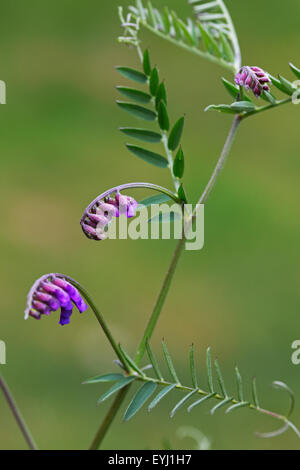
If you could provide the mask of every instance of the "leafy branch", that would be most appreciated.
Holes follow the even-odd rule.
[[[293,101],[293,96],[298,99],[300,92],[296,82],[292,82],[279,74],[277,78],[269,74],[267,74],[275,88],[283,94],[286,98],[278,99],[272,92],[263,90],[261,97],[268,104],[261,106],[256,106],[252,99],[245,93],[245,90],[222,77],[222,82],[226,90],[236,101],[231,104],[210,105],[204,111],[215,110],[222,113],[233,114],[241,114],[241,117],[244,118],[275,108]],[[290,63],[290,67],[296,78],[300,81],[300,70],[292,64]]]
[[[133,16],[141,25],[155,34],[184,49],[194,53],[201,57],[218,64],[234,72],[238,71],[241,65],[241,55],[238,41],[234,26],[227,8],[222,0],[211,1],[197,0],[188,0],[193,7],[194,19],[188,18],[185,22],[177,16],[176,12],[165,7],[161,9],[154,8],[150,1],[147,2],[147,6],[143,6],[142,0],[136,0],[135,5],[128,7]]]
[[[149,51],[147,50],[141,55],[142,70],[138,70],[128,67],[118,66],[117,69],[121,75],[133,82],[141,84],[147,87],[145,91],[135,87],[119,86],[116,87],[119,93],[131,101],[117,101],[117,105],[123,110],[137,118],[144,121],[156,122],[159,128],[159,132],[143,128],[129,127],[121,127],[120,131],[127,136],[144,143],[159,144],[163,144],[165,156],[141,146],[130,143],[126,144],[127,149],[136,156],[149,163],[160,168],[168,168],[170,169],[174,185],[180,199],[185,200],[185,196],[183,188],[180,181],[184,173],[184,155],[180,144],[184,127],[185,118],[180,116],[171,129],[168,109],[168,105],[166,88],[164,82],[160,80],[158,68],[151,66]],[[128,22],[123,24],[124,29],[128,29]],[[120,11],[121,18],[124,22],[122,11]],[[175,157],[172,153],[176,152]]]
[[[199,387],[196,370],[194,346],[190,347],[189,361],[191,380],[191,385],[185,385],[181,383],[164,339],[162,343],[164,359],[170,375],[170,379],[165,379],[148,341],[146,347],[150,364],[142,369],[120,345],[123,356],[122,368],[126,367],[129,372],[122,374],[111,373],[87,379],[84,384],[94,384],[106,382],[114,382],[113,386],[99,398],[98,404],[102,403],[114,394],[133,382],[143,382],[131,400],[125,412],[123,419],[127,421],[146,405],[147,401],[152,397],[148,407],[149,412],[153,409],[174,390],[179,390],[185,394],[171,410],[169,417],[173,418],[180,409],[186,407],[189,401],[194,400],[187,408],[188,413],[205,402],[212,402],[211,415],[222,408],[226,408],[226,414],[241,408],[247,408],[275,418],[283,422],[283,426],[277,431],[270,433],[256,433],[261,437],[271,437],[279,435],[291,428],[300,439],[300,432],[289,419],[294,409],[294,394],[285,383],[277,381],[273,383],[274,388],[286,391],[290,398],[290,406],[286,415],[281,415],[275,412],[267,410],[261,407],[258,398],[256,379],[252,378],[252,399],[245,399],[243,380],[237,365],[235,369],[236,395],[234,396],[228,393],[218,360],[212,361],[210,347],[206,353],[206,365],[207,391]],[[154,377],[146,374],[147,369],[153,369]],[[217,380],[218,387],[214,386]],[[154,393],[159,390],[154,398]]]

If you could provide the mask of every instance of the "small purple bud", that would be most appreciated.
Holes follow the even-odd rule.
[[[32,305],[39,313],[47,315],[50,315],[51,310],[50,309],[48,305],[42,302],[38,301],[33,301]]]
[[[103,194],[89,205],[84,214],[80,222],[83,231],[88,238],[95,240],[103,240],[107,238],[107,234],[103,231],[110,223],[113,217],[119,217],[120,214],[125,214],[129,219],[135,216],[138,205],[137,201],[131,197],[123,195],[118,191],[114,189],[109,195],[109,192]],[[116,193],[114,198],[111,196],[112,192]]]
[[[35,296],[36,298],[37,299],[48,304],[51,310],[54,311],[58,310],[60,308],[60,304],[58,300],[56,298],[49,294],[48,294],[41,291],[39,292],[37,292]]]
[[[83,300],[79,292],[75,287],[65,280],[60,278],[55,278],[53,281],[54,284],[60,287],[68,293],[71,299],[74,303],[78,309],[80,313],[82,313],[87,310],[88,306],[87,305]]]
[[[47,292],[54,295],[60,303],[62,307],[66,307],[70,305],[71,301],[70,297],[64,290],[59,287],[54,285],[51,283],[47,282],[43,282],[42,284],[42,288]]]
[[[68,310],[68,309],[62,307],[61,310],[60,319],[59,324],[63,326],[69,324],[70,322],[70,318],[72,314],[72,309]]]
[[[73,301],[80,313],[86,311],[88,307],[84,301],[80,293],[73,284],[75,281],[61,274],[56,274],[52,273],[43,276],[34,283],[28,295],[27,304],[25,312],[25,320],[30,316],[36,319],[40,319],[42,315],[49,315],[52,311],[56,311],[61,307],[60,324],[64,325],[69,323],[73,308]]]
[[[235,76],[235,82],[240,86],[244,86],[247,90],[251,88],[255,96],[259,98],[263,91],[263,90],[268,91],[270,90],[268,83],[272,82],[271,81],[267,73],[262,69],[256,66],[245,66],[240,69],[239,73]]]
[[[41,312],[40,314],[37,310],[33,309],[30,309],[28,313],[29,315],[30,316],[36,319],[40,320],[41,318]]]

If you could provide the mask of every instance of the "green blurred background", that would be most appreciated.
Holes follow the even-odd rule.
[[[36,278],[47,272],[63,272],[77,279],[88,289],[103,312],[117,338],[133,353],[152,307],[174,248],[174,241],[108,241],[98,244],[87,240],[80,231],[79,220],[85,207],[96,195],[117,184],[144,180],[171,187],[169,172],[149,166],[128,153],[116,128],[136,122],[116,107],[116,84],[125,83],[114,69],[115,65],[137,65],[136,53],[115,41],[120,32],[117,10],[118,4],[128,5],[127,1],[71,0],[18,0],[1,2],[0,29],[1,79],[7,83],[7,105],[1,107],[0,120],[1,176],[1,301],[0,338],[7,343],[7,365],[0,366],[41,448],[46,449],[86,449],[110,403],[97,408],[95,403],[107,386],[81,386],[86,377],[115,369],[111,349],[90,311],[80,317],[75,312],[69,327],[59,327],[57,313],[40,322],[22,320],[27,292]],[[297,405],[293,420],[300,425],[300,368],[291,364],[291,342],[300,338],[299,305],[299,173],[299,107],[290,105],[246,121],[242,126],[225,170],[206,208],[205,247],[201,252],[185,252],[180,264],[153,341],[153,349],[161,355],[161,337],[166,338],[183,380],[189,381],[187,369],[189,344],[195,342],[204,387],[204,350],[209,344],[221,363],[230,389],[234,386],[233,367],[237,361],[249,387],[251,376],[256,375],[263,405],[285,413],[288,397],[269,387],[274,379],[286,381],[296,392]],[[183,142],[186,156],[185,185],[194,201],[208,180],[230,126],[231,116],[203,112],[204,107],[211,103],[230,102],[220,81],[222,75],[232,80],[231,74],[144,32],[143,39],[167,84],[172,119],[185,112],[187,124]],[[299,440],[291,431],[273,440],[258,440],[253,431],[270,431],[278,427],[278,422],[244,409],[226,417],[222,411],[211,417],[207,405],[195,410],[191,415],[181,410],[171,422],[167,413],[177,398],[174,394],[147,416],[145,409],[126,425],[119,415],[105,441],[104,448],[131,449],[160,448],[165,437],[177,448],[192,448],[194,441],[179,439],[176,433],[181,426],[193,426],[211,438],[213,449],[299,449]],[[300,4],[296,0],[243,2],[232,0],[227,2],[238,29],[245,64],[261,66],[273,74],[282,73],[293,79],[287,65],[290,60],[299,66],[299,26]],[[4,400],[0,395],[0,449],[24,448],[24,442]],[[191,13],[184,0],[157,1],[156,5],[168,4],[185,16]]]

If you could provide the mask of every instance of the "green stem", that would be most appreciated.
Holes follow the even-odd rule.
[[[240,115],[236,115],[233,122],[219,159],[215,168],[208,183],[199,200],[198,204],[205,204],[212,190],[213,189],[226,161],[230,151],[236,134],[240,123],[242,119]]]
[[[180,256],[182,253],[185,239],[183,235],[182,237],[178,242],[173,255],[156,302],[154,308],[147,325],[142,339],[139,345],[135,360],[138,366],[143,358],[147,340],[150,340],[158,320],[165,301],[179,261]],[[235,116],[232,126],[218,162],[210,180],[199,200],[199,204],[204,203],[207,199],[216,182],[218,176],[224,166],[225,161],[229,153],[239,124],[241,120],[241,116]],[[112,422],[123,402],[126,395],[125,392],[120,391],[114,401],[99,429],[93,441],[93,449],[98,449],[104,438]],[[130,383],[124,390],[128,391],[131,385]]]
[[[275,104],[271,104],[263,106],[251,112],[247,113],[241,117],[244,119],[250,116],[255,115],[262,112],[266,111],[270,109],[275,108],[280,106],[291,102],[292,101],[292,97],[290,97],[283,100],[279,101],[278,100]]]
[[[174,185],[176,191],[178,192],[178,190],[180,186],[180,182],[178,178],[176,178],[173,172],[173,166],[174,164],[172,152],[169,150],[168,143],[168,137],[167,132],[164,131],[162,135],[162,142],[164,146],[165,152],[168,159],[169,165],[170,170]]]
[[[147,341],[151,339],[154,330],[158,321],[162,308],[164,304],[172,281],[177,267],[178,262],[183,250],[185,239],[183,234],[182,237],[178,242],[172,257],[171,262],[167,271],[161,288],[153,310],[147,325],[142,339],[139,345],[135,359],[135,362],[139,365],[143,357],[145,350]]]
[[[3,377],[0,374],[0,388],[1,388],[9,406],[21,431],[28,445],[31,450],[39,450],[24,420],[10,391]]]
[[[117,413],[127,394],[129,390],[129,385],[119,391],[103,421],[102,422],[88,450],[97,450],[100,446],[110,427]]]

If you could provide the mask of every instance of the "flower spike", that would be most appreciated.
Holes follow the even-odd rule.
[[[56,311],[61,307],[60,321],[58,322],[62,325],[69,324],[73,309],[73,303],[82,314],[88,307],[78,290],[72,284],[73,280],[67,276],[55,273],[51,273],[43,276],[36,281],[32,287],[28,295],[25,313],[25,320],[30,316],[36,319],[41,319],[41,315],[50,315],[51,311]]]
[[[238,85],[243,87],[248,90],[251,88],[253,92],[256,97],[260,97],[263,91],[269,91],[270,89],[267,83],[271,82],[271,81],[267,73],[262,69],[258,67],[254,66],[243,66],[235,77],[235,81]]]

